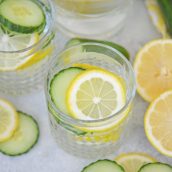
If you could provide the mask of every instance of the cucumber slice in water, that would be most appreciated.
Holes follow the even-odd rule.
[[[70,67],[72,68],[68,68],[61,71],[57,74],[54,77],[51,82],[50,87],[50,92],[51,98],[57,108],[62,112],[66,114],[68,114],[68,111],[66,105],[66,96],[67,90],[70,84],[75,77],[85,69],[83,69],[75,67]],[[60,125],[70,131],[76,134],[77,135],[84,135],[87,133],[67,124],[61,120],[56,112],[55,113],[53,109],[50,104],[48,107],[50,112],[52,113],[53,117],[59,125]]]
[[[71,39],[67,42],[66,47],[68,48],[73,46],[78,45],[82,43],[89,43],[93,42],[96,43],[100,43],[111,47],[117,50],[121,53],[129,60],[130,58],[129,52],[122,46],[113,42],[111,42],[103,40],[86,39],[79,38],[75,38]]]
[[[45,17],[44,12],[41,8],[39,4],[32,0],[5,0],[1,3],[0,4],[0,23],[7,28],[12,31],[20,33],[32,33],[38,31],[44,26],[46,21]]]
[[[139,171],[140,172],[172,172],[172,166],[170,166],[170,165],[158,162],[156,163],[150,163],[143,166],[141,168]]]
[[[53,120],[55,120],[59,125],[75,134],[79,136],[83,136],[84,135],[88,133],[86,132],[81,130],[72,126],[73,125],[69,125],[62,121],[59,117],[59,116],[54,110],[51,106],[49,103],[48,108],[52,115]]]
[[[122,166],[118,165],[115,161],[107,160],[98,160],[98,161],[91,164],[86,167],[81,171],[83,172],[125,172]]]
[[[66,114],[68,114],[68,111],[66,105],[66,96],[67,90],[70,84],[75,77],[84,70],[84,69],[73,67],[69,68],[68,68],[61,71],[56,75],[54,77],[51,82],[50,88],[50,92],[51,98],[54,103],[58,109],[62,112]]]
[[[2,152],[4,154],[11,156],[17,156],[23,154],[27,152],[37,143],[39,136],[39,128],[37,122],[29,115],[27,115],[21,112],[17,112],[19,113],[19,126],[17,130],[14,134],[12,138],[6,142],[0,143],[0,152]]]

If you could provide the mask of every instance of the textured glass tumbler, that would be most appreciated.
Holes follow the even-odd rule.
[[[4,68],[6,65],[5,70],[0,70],[0,92],[8,94],[18,95],[27,93],[43,86],[44,81],[44,77],[47,73],[51,63],[52,63],[53,52],[54,52],[55,38],[53,22],[52,9],[52,3],[48,0],[39,0],[41,1],[36,1],[43,10],[45,15],[46,23],[44,29],[41,33],[33,33],[34,39],[38,39],[38,41],[32,45],[33,44],[24,49],[12,51],[10,50],[0,50],[0,68]],[[11,36],[6,33],[1,32],[2,35],[0,35],[4,41]],[[16,68],[10,68],[14,64],[20,64],[25,63],[22,67]],[[19,36],[24,37],[21,41],[28,35],[17,33]]]
[[[123,27],[129,10],[131,6],[133,0],[55,0],[56,6],[56,19],[57,25],[61,31],[71,36],[75,36],[93,38],[106,38],[111,36],[116,33]]]
[[[135,93],[135,79],[132,67],[128,60],[117,50],[105,45],[93,43],[84,43],[66,50],[59,55],[55,64],[50,70],[48,76],[46,83],[45,89],[46,93],[47,103],[49,113],[50,125],[52,133],[58,145],[68,152],[74,155],[87,158],[99,158],[114,152],[118,148],[120,141],[125,135],[124,129],[126,125],[129,118],[131,109],[132,101],[134,97]],[[73,66],[77,66],[86,67],[96,66],[107,70],[114,73],[119,76],[125,81],[126,89],[126,102],[124,106],[116,113],[111,116],[107,117],[103,119],[95,120],[82,120],[76,119],[67,114],[62,113],[55,105],[51,98],[50,87],[51,89],[51,82],[56,74],[57,75],[60,71]],[[101,131],[102,128],[109,128]]]

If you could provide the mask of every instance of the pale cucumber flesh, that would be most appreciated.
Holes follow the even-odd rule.
[[[0,23],[9,30],[12,31],[22,33],[32,33],[39,30],[40,29],[44,26],[46,21],[45,17],[44,12],[38,3],[32,0],[5,0],[0,3]]]
[[[108,160],[100,160],[98,161],[93,163],[89,165],[82,170],[82,172],[125,172],[123,168],[114,161]]]
[[[12,138],[6,142],[0,143],[0,152],[10,156],[15,156],[23,154],[27,152],[37,143],[39,136],[39,130],[37,122],[29,115],[27,115],[21,112],[17,112],[19,113],[19,126],[17,130],[14,134]]]
[[[172,166],[171,166],[167,164],[159,163],[160,162],[156,163],[151,163],[143,166],[139,171],[140,172],[172,172]]]

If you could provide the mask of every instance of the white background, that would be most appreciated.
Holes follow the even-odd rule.
[[[26,112],[33,115],[37,120],[40,126],[41,133],[39,141],[37,145],[28,153],[18,157],[10,157],[0,154],[0,172],[80,172],[83,167],[89,163],[96,160],[86,160],[77,158],[70,155],[66,153],[57,146],[52,137],[49,128],[48,118],[44,94],[44,90],[40,90],[35,93],[25,96],[17,97],[12,97],[5,95],[0,94],[0,96],[6,98],[14,103],[19,110]],[[137,51],[141,47],[147,42],[153,39],[159,38],[160,34],[156,30],[152,24],[150,20],[143,0],[136,0],[133,8],[128,18],[124,29],[116,36],[112,40],[123,45],[130,51],[132,59],[133,60]],[[113,152],[111,156],[106,158],[114,159],[114,157],[123,152],[129,152],[133,151],[146,152],[156,157],[159,161],[163,161],[172,164],[172,158],[167,158],[159,154],[155,149],[151,147],[145,136],[143,129],[143,119],[144,113],[147,105],[137,94],[135,101],[133,116],[129,127],[130,129],[130,134],[126,141],[122,143],[120,149]],[[63,45],[65,40],[67,39],[60,35],[59,36],[59,47]]]

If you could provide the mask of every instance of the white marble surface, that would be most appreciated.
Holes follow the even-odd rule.
[[[70,155],[66,153],[57,146],[52,137],[49,129],[48,118],[45,101],[44,92],[40,90],[35,93],[29,95],[18,97],[12,97],[5,95],[0,94],[0,96],[8,99],[14,103],[18,109],[33,115],[39,123],[41,132],[40,138],[38,144],[28,153],[18,157],[10,157],[0,154],[0,172],[80,172],[83,167],[89,163],[96,160],[86,160],[77,158]],[[128,48],[132,56],[133,61],[135,54],[142,45],[148,41],[156,38],[161,37],[160,36],[152,24],[150,20],[144,4],[144,0],[135,0],[134,7],[129,16],[125,26],[124,30],[119,33],[116,37],[112,38],[113,41],[120,43]],[[114,150],[113,155],[107,158],[112,158],[119,154],[123,152],[129,152],[134,151],[145,152],[149,153],[157,158],[158,160],[172,164],[172,158],[167,158],[159,154],[155,149],[151,147],[145,136],[143,129],[143,116],[147,105],[137,94],[135,101],[134,111],[133,118],[130,124],[130,136],[121,146],[119,150]],[[61,35],[61,39],[60,42],[65,40]]]

